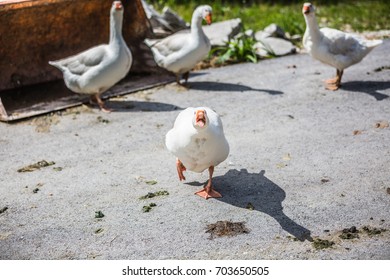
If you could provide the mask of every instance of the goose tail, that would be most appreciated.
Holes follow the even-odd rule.
[[[372,49],[382,44],[383,42],[383,40],[370,40],[366,42],[366,46],[371,49]]]

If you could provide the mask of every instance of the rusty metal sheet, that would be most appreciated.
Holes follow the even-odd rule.
[[[36,0],[34,1],[0,1],[0,90],[15,88],[60,79],[62,75],[58,70],[48,64],[48,60],[55,60],[75,54],[96,45],[109,42],[109,12],[113,0]],[[145,55],[140,45],[145,37],[152,36],[152,29],[143,9],[141,0],[122,0],[124,7],[123,37],[134,55],[134,62],[131,72],[142,72],[146,70],[143,60]]]

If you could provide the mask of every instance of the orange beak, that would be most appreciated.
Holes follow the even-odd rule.
[[[206,124],[206,118],[205,114],[206,114],[204,110],[200,110],[196,111],[196,124],[200,127],[204,127]]]
[[[311,13],[310,12],[310,6],[303,6],[303,8],[302,12],[305,14]]]
[[[205,19],[208,25],[210,25],[212,22],[212,13],[208,13],[205,17]]]

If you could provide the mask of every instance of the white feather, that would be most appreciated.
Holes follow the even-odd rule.
[[[218,114],[209,108],[205,107],[196,108],[190,107],[181,112],[176,119],[173,128],[166,134],[166,148],[172,153],[182,162],[187,169],[196,172],[201,172],[210,167],[211,166],[216,166],[225,160],[229,153],[229,145],[224,134],[222,122]],[[208,120],[205,127],[198,129],[200,128],[194,126],[195,120],[195,112],[202,109],[205,110]]]

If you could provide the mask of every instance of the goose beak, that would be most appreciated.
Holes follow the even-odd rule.
[[[206,113],[205,110],[197,110],[196,113],[196,122],[195,120],[196,125],[202,128],[203,127],[206,125],[206,115],[205,117]]]
[[[310,6],[303,6],[303,11],[302,9],[303,14],[309,14],[310,12]]]
[[[205,16],[205,19],[208,25],[210,25],[212,22],[212,13],[211,12],[209,13]]]

